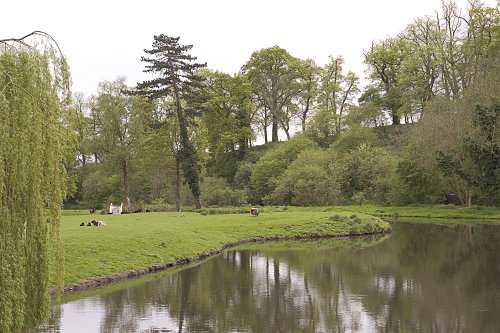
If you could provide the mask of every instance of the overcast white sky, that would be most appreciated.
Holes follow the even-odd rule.
[[[96,92],[97,84],[104,80],[113,80],[118,76],[126,76],[130,86],[149,77],[141,71],[144,65],[140,61],[144,49],[151,47],[154,35],[163,34],[181,37],[180,44],[193,44],[192,54],[201,62],[207,62],[209,68],[233,74],[237,72],[255,50],[278,45],[297,57],[314,59],[318,65],[325,65],[329,55],[343,55],[346,61],[345,69],[354,71],[360,76],[364,76],[363,50],[369,48],[372,41],[395,35],[415,18],[433,14],[441,8],[440,0],[274,0],[218,0],[164,1],[145,0],[139,1],[91,0],[83,1],[57,0],[29,1],[4,0],[0,8],[0,38],[20,37],[36,30],[42,30],[53,36],[68,59],[73,79],[73,90],[91,94]],[[467,0],[456,0],[461,8],[466,8]],[[485,4],[495,5],[497,0],[486,0]]]

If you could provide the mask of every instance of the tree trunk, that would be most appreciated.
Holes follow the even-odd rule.
[[[263,126],[263,130],[264,138],[266,145],[268,142],[268,135],[267,131],[268,125],[268,112],[266,107],[264,105],[264,111]]]
[[[278,136],[278,130],[279,126],[277,118],[277,117],[273,112],[272,117],[272,142],[277,142],[279,141]]]
[[[122,163],[122,167],[124,186],[124,191],[126,203],[126,208],[129,213],[131,210],[131,203],[129,189],[129,184],[128,169],[128,165],[126,160],[123,160]]]
[[[197,209],[201,209],[202,207],[201,200],[199,195],[194,195],[194,200],[195,208]]]
[[[195,205],[197,209],[201,208],[200,193],[199,172],[197,164],[197,155],[194,147],[189,140],[189,135],[186,117],[183,112],[180,100],[180,94],[177,86],[173,84],[174,90],[176,107],[179,124],[180,146],[180,150],[178,153],[178,159],[182,166],[186,182],[187,182],[195,200]]]
[[[306,105],[304,110],[302,113],[302,120],[301,118],[302,124],[302,132],[305,133],[306,129],[306,125],[307,115],[309,112],[311,101],[310,102],[311,98],[309,96],[306,100]]]
[[[176,176],[174,184],[174,196],[175,208],[176,212],[179,212],[180,210],[180,166],[179,162],[176,157]]]
[[[468,207],[472,206],[472,190],[468,189],[467,192],[467,205]]]
[[[289,141],[291,137],[289,133],[289,128],[285,127],[284,130],[288,141]]]
[[[395,125],[399,125],[400,123],[400,117],[398,116],[396,111],[392,111],[392,124]]]

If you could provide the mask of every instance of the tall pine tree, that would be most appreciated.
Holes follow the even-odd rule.
[[[159,75],[151,80],[138,83],[137,89],[132,93],[154,99],[173,98],[175,105],[175,110],[178,120],[180,145],[175,157],[182,167],[185,178],[193,195],[196,208],[201,208],[200,191],[200,182],[197,152],[190,139],[188,126],[191,115],[189,104],[198,89],[202,87],[203,78],[197,74],[197,70],[207,65],[194,62],[197,58],[187,53],[193,45],[179,45],[179,37],[170,37],[162,34],[154,37],[154,41],[151,50],[144,50],[150,57],[142,57],[140,61],[147,62],[145,72]]]

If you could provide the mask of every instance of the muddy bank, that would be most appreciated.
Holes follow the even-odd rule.
[[[63,289],[63,294],[67,294],[75,292],[88,290],[104,286],[129,279],[137,278],[149,274],[160,272],[170,268],[178,267],[184,265],[201,261],[209,257],[217,255],[221,253],[225,250],[242,244],[273,241],[290,240],[310,240],[345,237],[353,237],[373,235],[380,235],[388,232],[375,232],[373,233],[347,234],[321,235],[287,236],[281,237],[266,237],[243,240],[226,244],[219,250],[208,251],[191,258],[185,258],[170,262],[160,264],[156,264],[146,268],[138,270],[133,270],[109,275],[96,277],[76,283],[65,285]],[[54,296],[56,292],[55,289],[50,289],[51,296]]]

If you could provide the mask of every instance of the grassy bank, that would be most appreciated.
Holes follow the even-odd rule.
[[[480,220],[490,220],[494,223],[496,222],[500,223],[500,208],[479,206],[465,207],[450,205],[424,206],[387,207],[372,205],[364,205],[360,206],[336,207],[334,209],[344,210],[348,209],[352,211],[359,212],[375,216],[393,218],[403,217],[408,218],[419,218],[442,219],[454,219],[471,220],[475,219]]]
[[[390,228],[387,223],[373,216],[343,211],[336,212],[306,209],[288,209],[284,211],[275,211],[263,212],[257,217],[252,217],[248,214],[223,214],[205,215],[190,212],[174,213],[147,213],[120,215],[90,215],[85,212],[65,212],[62,223],[63,238],[65,243],[65,271],[64,278],[66,284],[132,270],[139,270],[158,264],[177,261],[186,258],[192,258],[203,253],[220,250],[227,244],[243,240],[296,237],[357,234],[386,231]],[[93,219],[103,220],[107,226],[99,227],[79,227],[81,222],[86,223]]]

